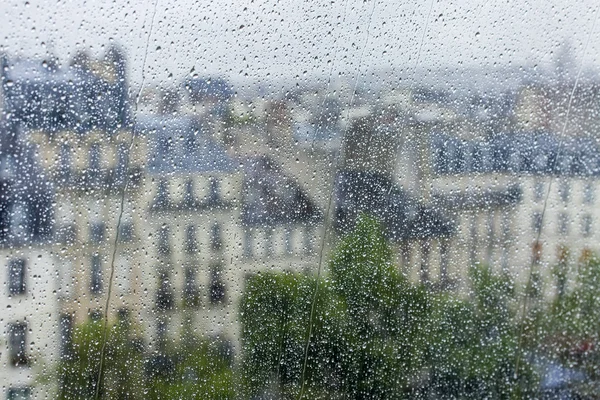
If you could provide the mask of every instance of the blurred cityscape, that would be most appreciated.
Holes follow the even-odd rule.
[[[187,80],[166,86],[143,87],[137,97],[126,75],[127,55],[114,45],[97,59],[81,51],[64,64],[51,55],[43,59],[23,59],[2,55],[0,98],[0,263],[2,267],[0,381],[8,399],[56,397],[57,378],[42,378],[72,352],[72,335],[76,326],[104,319],[106,305],[108,322],[129,321],[140,329],[139,345],[151,365],[160,365],[161,350],[188,331],[220,343],[236,364],[242,347],[239,307],[246,283],[259,273],[280,271],[312,275],[327,267],[329,254],[364,212],[379,219],[393,251],[393,263],[404,277],[436,293],[447,293],[460,298],[470,296],[469,266],[481,264],[524,288],[528,281],[551,282],[555,265],[586,262],[600,249],[600,150],[597,133],[600,123],[600,79],[581,79],[572,95],[575,80],[559,59],[552,80],[510,73],[514,83],[506,90],[454,92],[431,85],[382,86],[352,94],[352,102],[334,94],[353,92],[353,82],[297,86],[267,95],[244,96],[224,78],[191,74]],[[559,285],[544,285],[539,297],[549,301],[562,293],[578,272],[570,268]]]

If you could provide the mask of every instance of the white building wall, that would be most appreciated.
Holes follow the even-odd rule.
[[[30,248],[0,249],[0,269],[3,283],[0,295],[0,309],[2,310],[0,320],[0,346],[0,379],[3,396],[7,396],[11,388],[30,388],[32,398],[53,398],[55,387],[51,384],[41,383],[40,376],[51,373],[59,360],[60,350],[60,331],[59,320],[60,316],[57,292],[58,281],[56,264],[51,252],[44,248],[32,247]],[[26,365],[14,366],[11,360],[10,341],[11,324],[26,323],[25,349]],[[9,264],[14,259],[25,259],[25,292],[21,294],[9,294]]]

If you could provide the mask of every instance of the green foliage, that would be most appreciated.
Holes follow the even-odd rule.
[[[600,316],[597,311],[600,307],[600,260],[596,257],[592,257],[577,264],[576,279],[571,290],[557,297],[544,315],[543,319],[540,323],[543,334],[540,342],[542,350],[546,356],[587,374],[589,382],[598,382],[600,378],[600,371],[598,367],[600,363],[600,352],[598,348],[600,332]],[[586,388],[579,387],[578,392],[585,394]],[[592,391],[598,392],[598,383]]]
[[[232,360],[230,351],[222,341],[210,342],[190,336],[180,343],[171,345],[159,354],[160,358],[169,368],[161,369],[151,363],[155,354],[148,356],[144,353],[140,340],[136,339],[127,323],[120,322],[109,327],[100,393],[100,399],[230,399],[234,397]],[[76,328],[73,335],[73,350],[69,357],[60,363],[60,399],[69,400],[94,399],[103,337],[103,325],[101,321],[87,323]]]
[[[432,396],[438,398],[467,396],[473,398],[504,398],[524,396],[537,385],[529,365],[522,368],[521,381],[514,382],[514,363],[518,346],[518,332],[509,306],[513,293],[509,279],[493,275],[488,268],[480,267],[471,270],[473,292],[472,299],[460,300],[432,292],[420,285],[412,284],[400,275],[392,263],[391,251],[380,225],[375,219],[363,215],[352,233],[343,239],[335,251],[329,266],[329,273],[318,283],[313,276],[268,273],[256,275],[249,280],[243,297],[241,313],[243,352],[242,372],[246,397],[269,396],[294,399],[299,393],[312,302],[315,289],[319,284],[308,355],[305,398],[395,399]]]
[[[144,362],[142,350],[133,337],[129,325],[125,322],[120,322],[108,327],[108,332],[102,378],[100,384],[100,399],[144,399],[144,389],[143,368]],[[59,369],[61,383],[60,388],[59,398],[67,400],[94,398],[99,370],[103,339],[103,321],[92,321],[74,329],[72,353],[61,362]]]
[[[163,352],[172,363],[172,370],[149,378],[147,399],[230,399],[234,397],[233,376],[233,370],[231,366],[231,355],[224,342],[212,342],[191,336],[178,343],[172,344]]]

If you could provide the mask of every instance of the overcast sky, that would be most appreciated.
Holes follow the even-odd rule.
[[[200,75],[224,75],[239,83],[282,79],[292,82],[305,76],[340,74],[350,77],[379,68],[401,71],[415,68],[420,47],[419,66],[437,68],[471,66],[480,67],[534,65],[547,66],[554,58],[553,54],[566,39],[572,44],[574,56],[589,68],[600,68],[600,22],[590,37],[598,0],[567,2],[560,0],[538,1],[495,1],[481,0],[445,1],[349,0],[345,1],[243,0],[236,1],[158,0],[113,0],[19,1],[3,0],[0,10],[0,44],[9,55],[42,56],[49,45],[63,62],[78,48],[87,47],[92,54],[103,53],[102,46],[113,40],[127,50],[131,81],[139,85],[147,42],[148,48],[145,70],[146,82],[165,82],[169,79],[181,80],[193,70]],[[590,45],[584,59],[582,50],[589,37]]]

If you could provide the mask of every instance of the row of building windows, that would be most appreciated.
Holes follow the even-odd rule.
[[[570,219],[568,213],[559,213],[558,216],[557,227],[558,225],[558,234],[563,235],[569,234]],[[583,237],[587,237],[591,236],[592,232],[592,225],[593,219],[590,214],[586,214],[581,217],[581,234]],[[535,211],[532,217],[532,228],[535,233],[540,233],[542,228],[543,220],[544,217],[540,211]]]
[[[25,259],[16,258],[8,261],[8,290],[10,296],[22,295],[26,293],[26,271],[27,263]],[[96,253],[91,256],[90,263],[90,293],[98,295],[103,292],[103,261],[101,255]],[[170,228],[164,224],[158,231],[157,250],[160,255],[167,256],[171,254]],[[196,254],[199,248],[196,233],[197,228],[193,225],[189,225],[186,229],[186,236],[184,242],[184,251],[188,254]],[[223,247],[221,224],[215,223],[211,226],[210,235],[210,248],[214,251],[220,251]],[[249,229],[245,229],[244,256],[248,258],[255,256],[255,232]],[[264,241],[264,256],[274,256],[274,228],[265,230]],[[313,249],[313,231],[310,227],[306,227],[303,233],[303,252],[310,253]],[[293,244],[292,229],[285,229],[285,253],[293,254]],[[100,235],[97,231],[92,230],[95,234]]]
[[[252,258],[260,255],[256,253],[257,246],[262,248],[263,252],[262,256],[270,257],[275,255],[275,230],[272,226],[262,229],[263,234],[259,234],[260,231],[254,231],[249,228],[244,229],[243,256],[246,258]],[[302,249],[304,254],[312,254],[314,247],[314,228],[307,225],[302,233]],[[291,227],[285,227],[283,240],[284,248],[284,254],[289,255],[294,254],[294,229]]]
[[[59,152],[59,174],[63,176],[67,176],[71,174],[73,167],[73,150],[71,145],[65,143],[61,145]],[[99,173],[102,169],[102,156],[101,145],[98,143],[92,143],[88,150],[88,159],[87,168],[90,173]],[[116,171],[124,174],[126,166],[128,162],[128,155],[127,144],[122,143],[117,146],[117,164]]]
[[[172,250],[171,245],[171,231],[169,226],[164,225],[159,228],[157,236],[157,250],[160,255],[165,256],[170,255]],[[188,225],[185,230],[184,249],[183,249],[186,254],[196,254],[199,250],[197,235],[197,227],[193,225]],[[222,229],[219,223],[215,222],[211,227],[210,232],[210,250],[217,251],[221,250],[223,246],[222,233]]]
[[[571,182],[563,181],[558,184],[558,193],[561,200],[566,203],[571,199]],[[583,195],[582,200],[583,204],[593,204],[595,197],[595,189],[593,183],[585,183],[583,190]],[[547,193],[547,185],[539,181],[534,184],[533,196],[534,194],[534,201],[539,202],[545,200]]]
[[[173,202],[169,188],[169,182],[164,179],[158,183],[157,192],[153,204],[153,208],[158,209],[167,208],[173,205]],[[181,205],[189,207],[197,206],[199,202],[195,193],[194,183],[193,179],[188,179],[185,184],[182,203]],[[220,183],[216,178],[210,178],[209,185],[209,192],[206,201],[210,204],[217,204],[222,201]]]
[[[184,307],[198,307],[200,304],[201,291],[197,283],[197,269],[187,266],[184,270],[184,283],[182,291],[182,298]],[[170,274],[168,270],[162,270],[159,274],[159,283],[156,296],[156,308],[163,311],[175,308],[175,293],[171,283]],[[226,288],[222,277],[223,273],[222,269],[218,266],[213,266],[210,270],[210,278],[208,290],[208,296],[210,304],[221,304],[225,299],[225,292]]]
[[[92,244],[99,244],[103,242],[108,238],[106,226],[105,222],[93,222],[89,224],[88,233],[88,241]],[[59,243],[74,243],[77,239],[77,228],[75,224],[67,224],[57,228],[55,232],[55,240]],[[124,243],[131,242],[134,238],[134,227],[132,222],[128,221],[121,222],[119,229],[119,241]]]

